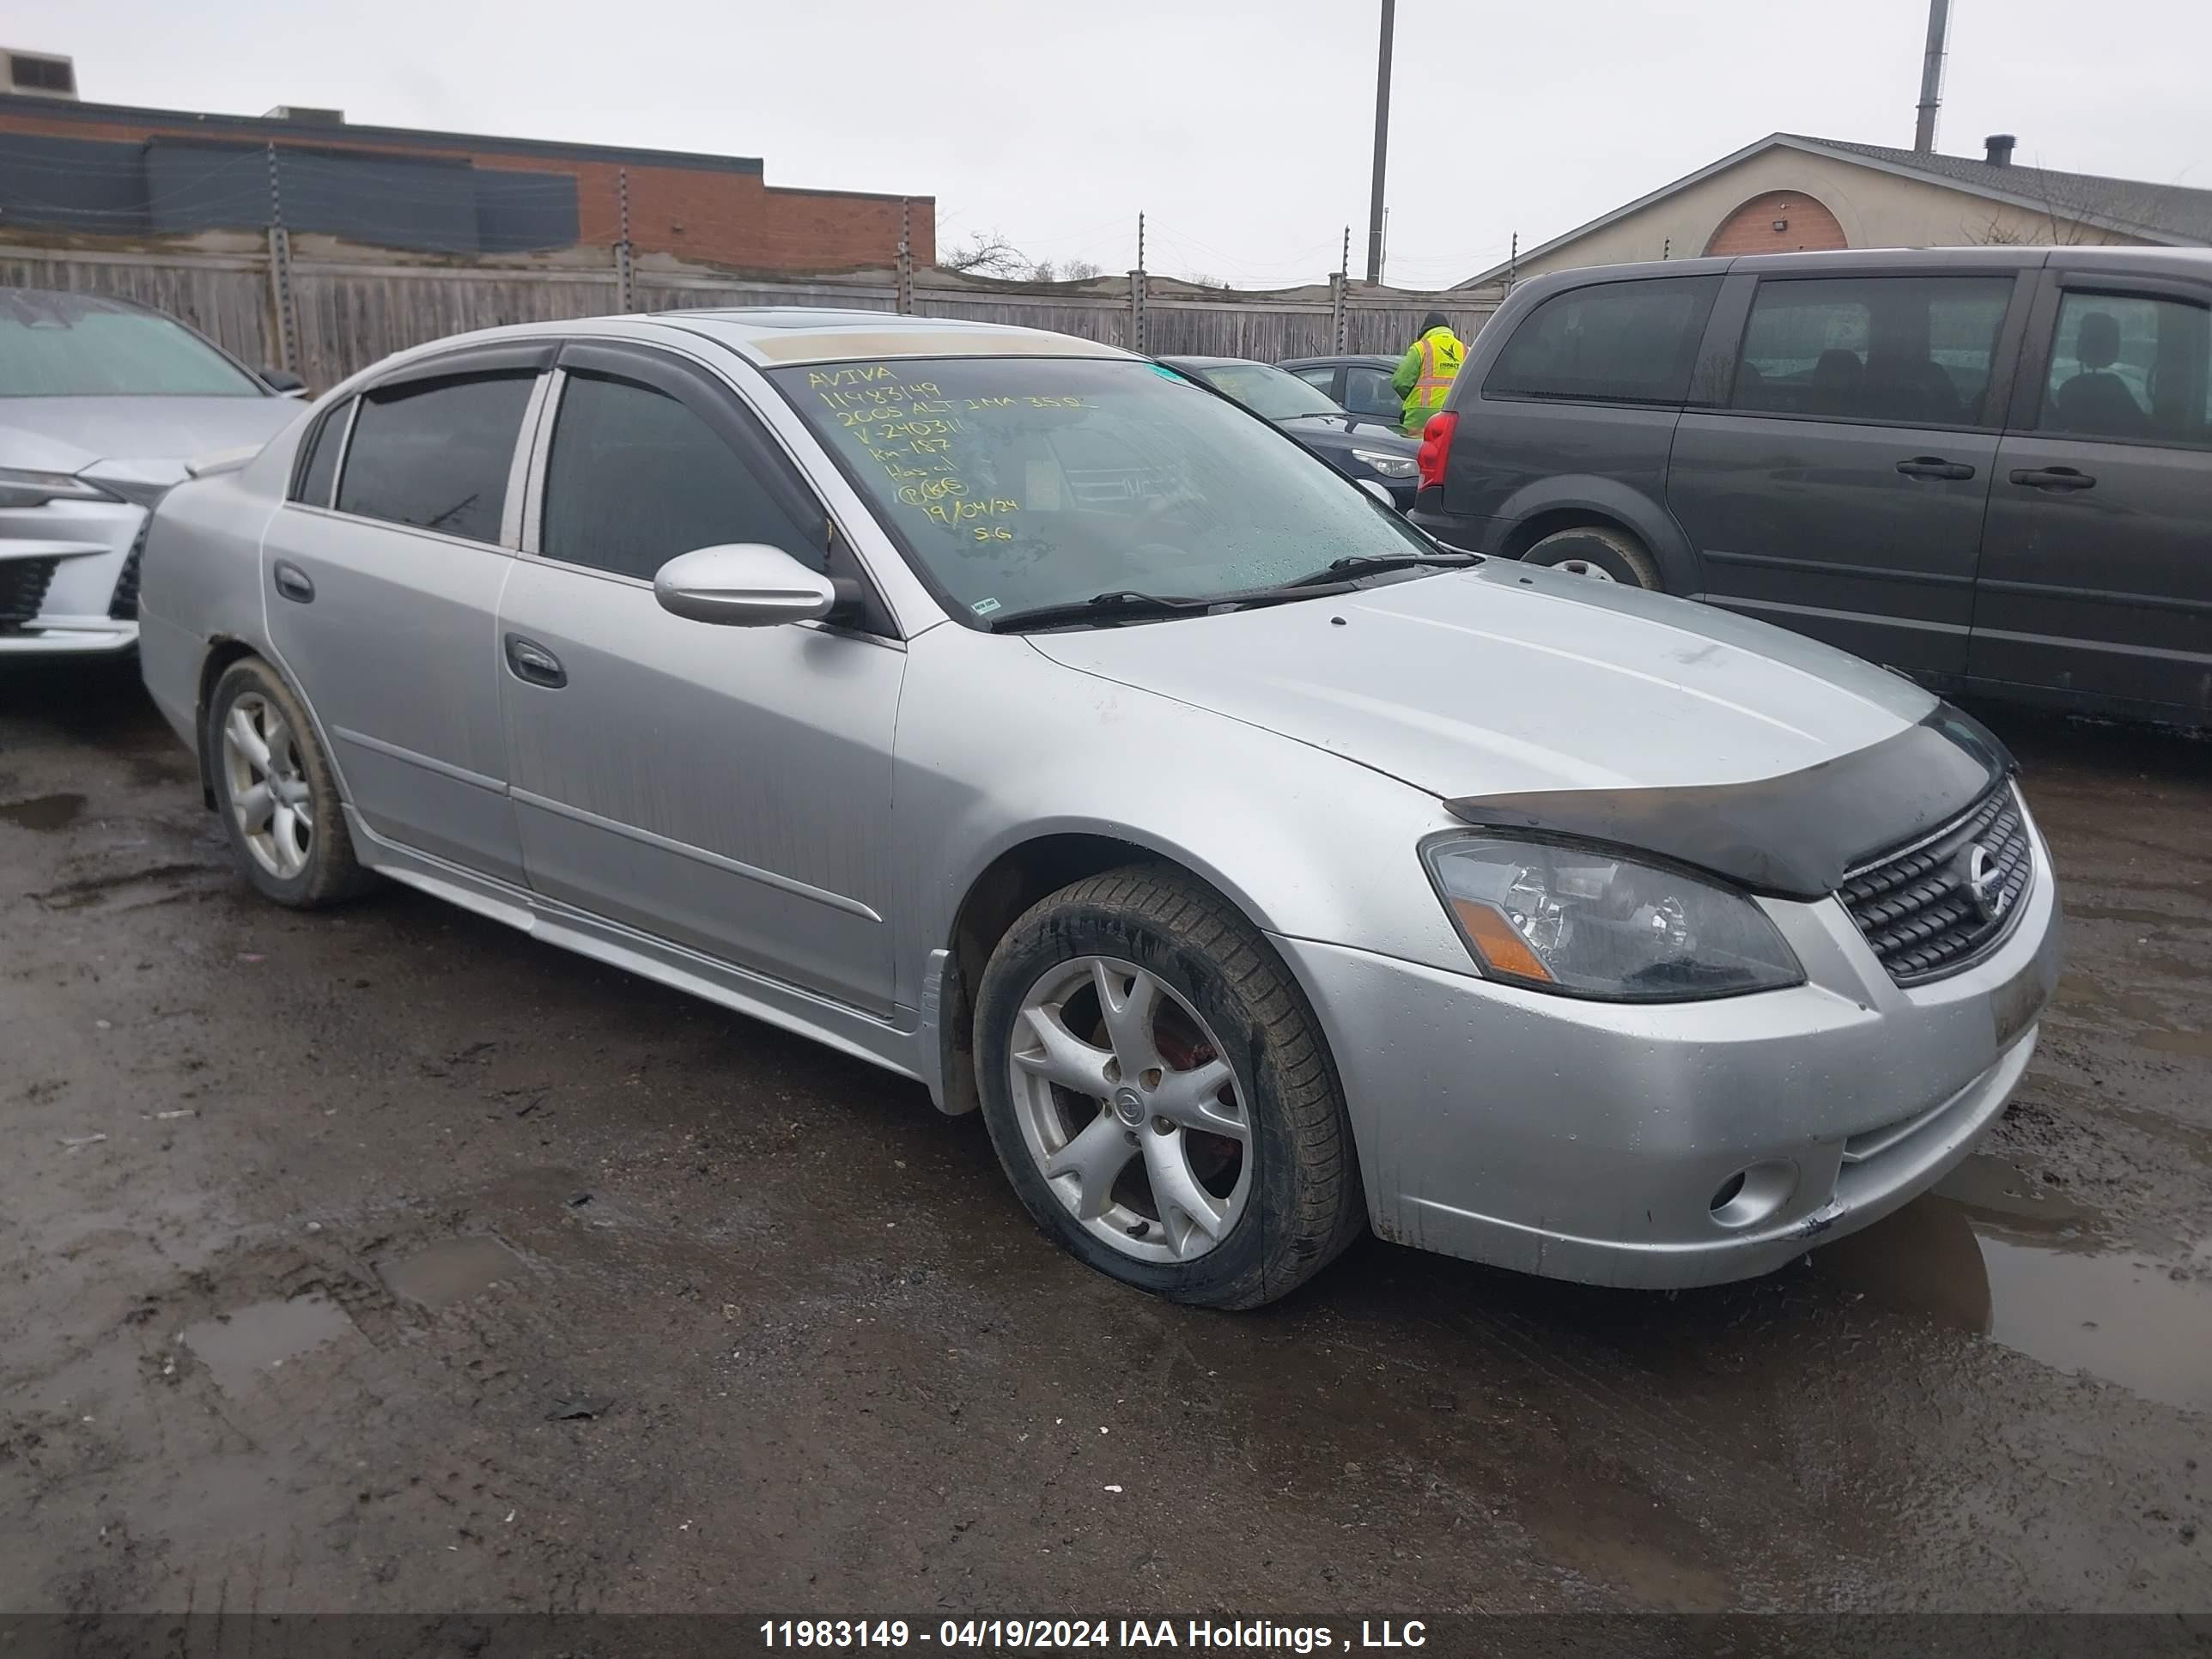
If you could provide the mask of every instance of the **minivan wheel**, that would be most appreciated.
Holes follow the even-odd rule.
[[[1548,567],[1601,580],[1632,585],[1657,592],[1662,586],[1658,568],[1645,549],[1626,533],[1598,526],[1583,526],[1553,533],[1534,543],[1522,556],[1523,563]]]
[[[250,656],[234,664],[221,675],[209,705],[207,744],[216,802],[240,871],[262,895],[291,908],[312,908],[355,896],[373,879],[355,857],[334,776],[304,707],[268,664]]]
[[[1251,1308],[1283,1296],[1332,1261],[1363,1229],[1365,1211],[1340,1085],[1310,1006],[1263,938],[1225,900],[1176,871],[1145,864],[1091,878],[1046,897],[1018,920],[994,951],[978,988],[975,1042],[984,1117],[1000,1161],[1029,1212],[1079,1259],[1127,1284],[1176,1301],[1226,1309]]]

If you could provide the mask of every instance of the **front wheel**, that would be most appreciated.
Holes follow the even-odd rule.
[[[1001,1164],[1033,1218],[1086,1264],[1136,1287],[1177,1301],[1222,1308],[1251,1308],[1283,1296],[1332,1261],[1364,1225],[1364,1203],[1340,1086],[1310,1007],[1273,952],[1233,906],[1177,871],[1139,865],[1079,882],[1040,902],[1017,921],[993,955],[979,988],[975,1042],[985,1118]]]
[[[1548,567],[1602,581],[1615,582],[1658,591],[1662,586],[1660,572],[1647,550],[1632,537],[1610,528],[1591,526],[1559,532],[1539,539],[1522,556],[1523,563]]]

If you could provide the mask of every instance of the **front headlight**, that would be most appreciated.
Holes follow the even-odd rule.
[[[1354,447],[1351,452],[1354,459],[1366,465],[1380,475],[1395,478],[1403,478],[1413,477],[1417,469],[1414,458],[1386,452],[1379,452]]]
[[[0,508],[35,507],[57,499],[113,501],[120,499],[99,485],[70,474],[5,468],[0,468]]]
[[[1484,835],[1437,841],[1423,850],[1431,876],[1484,975],[1541,990],[1611,1000],[1687,1000],[1781,988],[1802,982],[1803,970],[1767,915],[1745,895],[1674,870],[1631,862],[1599,849]]]

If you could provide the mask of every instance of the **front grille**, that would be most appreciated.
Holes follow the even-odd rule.
[[[2022,808],[2013,786],[2008,781],[1935,836],[1847,875],[1838,895],[1892,980],[1906,986],[1959,972],[1994,948],[2011,929],[2032,875],[2033,846]],[[1972,877],[1982,876],[1982,894],[1977,899]]]
[[[46,592],[59,562],[56,558],[0,560],[0,633],[15,632],[37,617],[43,605]]]
[[[137,617],[141,565],[152,516],[149,514],[142,521],[112,593],[108,615],[113,620],[136,620]]]

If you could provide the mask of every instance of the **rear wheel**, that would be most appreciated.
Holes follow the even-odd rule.
[[[302,704],[271,667],[256,657],[234,662],[220,678],[210,702],[208,742],[216,799],[241,872],[261,894],[291,908],[314,908],[357,896],[373,879],[355,858],[334,775]]]
[[[1545,536],[1522,554],[1523,563],[1548,567],[1602,581],[1613,581],[1658,592],[1662,585],[1658,568],[1645,548],[1627,533],[1601,526],[1582,526]]]
[[[1284,1295],[1333,1260],[1364,1225],[1364,1209],[1339,1085],[1310,1006],[1267,943],[1226,901],[1176,871],[1140,865],[1088,879],[1052,895],[1019,918],[994,952],[979,988],[975,1045],[985,1117],[1001,1163],[1030,1214],[1079,1259],[1127,1284],[1178,1301],[1224,1308],[1251,1308]]]

